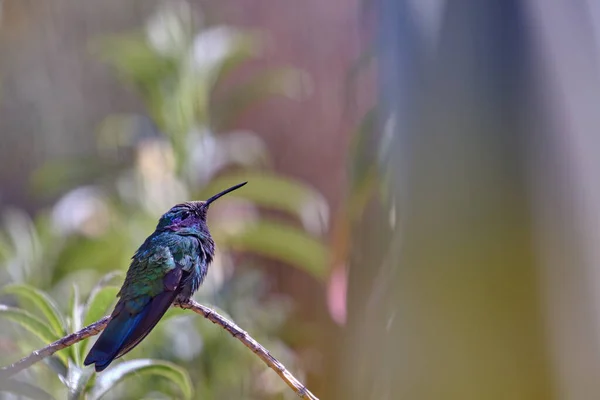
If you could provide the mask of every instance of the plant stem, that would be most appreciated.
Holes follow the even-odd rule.
[[[204,317],[225,330],[251,350],[272,369],[277,373],[280,377],[301,399],[318,400],[308,389],[287,370],[283,364],[270,354],[270,352],[261,345],[248,334],[233,322],[222,316],[210,308],[202,305],[193,300],[182,302],[175,302],[172,306],[190,310]],[[32,353],[20,360],[6,367],[0,368],[0,379],[12,376],[60,350],[64,349],[89,337],[99,334],[108,324],[110,317],[106,316],[74,333],[68,335]]]

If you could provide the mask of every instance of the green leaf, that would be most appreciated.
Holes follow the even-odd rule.
[[[327,267],[328,252],[326,247],[320,242],[299,229],[279,223],[262,221],[252,224],[238,232],[221,236],[219,243],[238,251],[245,251],[263,255],[279,260],[294,266],[310,274],[319,280],[323,280],[327,274]]]
[[[54,398],[51,394],[38,387],[25,382],[14,380],[16,379],[0,379],[0,392],[4,392],[11,393],[31,399],[38,400],[53,400]]]
[[[9,208],[2,213],[3,230],[7,240],[11,243],[11,258],[5,263],[5,267],[10,276],[12,281],[18,282],[32,279],[32,271],[38,267],[44,247],[40,242],[36,226],[28,214],[21,210]]]
[[[189,70],[184,70],[179,75],[176,83],[168,94],[163,95],[163,120],[165,124],[166,133],[170,136],[171,141],[177,155],[181,157],[185,155],[185,147],[181,148],[184,144],[184,139],[190,130],[198,123],[204,124],[207,120],[207,110],[209,90],[208,83],[203,77]]]
[[[213,115],[214,125],[217,131],[223,131],[230,130],[241,116],[243,112],[263,101],[270,98],[274,95],[283,95],[289,98],[301,100],[307,95],[306,84],[308,77],[305,72],[292,68],[272,68],[252,77],[246,82],[236,85],[226,93],[222,98],[214,100]]]
[[[89,296],[84,309],[85,310],[84,327],[98,320],[107,314],[110,308],[116,300],[119,287],[111,285],[106,285],[104,286],[96,287]]]
[[[98,320],[110,312],[110,307],[115,301],[119,288],[115,286],[104,286],[97,290],[94,290],[88,299],[85,308],[84,327]],[[80,359],[84,358],[89,340],[86,339],[85,344],[82,344],[80,350]]]
[[[83,308],[79,300],[79,296],[78,287],[75,285],[73,285],[72,292],[69,303],[69,308],[71,311],[71,331],[76,332],[80,330],[83,326]],[[69,350],[74,361],[76,365],[80,365],[80,360],[79,356],[81,351],[81,341],[70,346]]]
[[[73,364],[69,364],[68,375],[66,382],[68,389],[68,400],[77,400],[81,399],[84,392],[87,384],[94,372],[94,370],[90,368],[81,368]]]
[[[110,311],[110,307],[113,305],[117,298],[117,294],[120,288],[116,286],[105,286],[95,293],[93,297],[89,299],[86,308],[86,313],[84,321],[84,327],[98,320],[106,315]]]
[[[98,320],[107,314],[109,308],[115,300],[119,289],[115,286],[109,284],[113,279],[125,275],[120,271],[112,271],[103,276],[91,291],[84,307],[84,325],[86,326]]]
[[[164,361],[149,359],[138,359],[124,362],[123,362],[97,376],[95,384],[91,392],[88,397],[89,400],[97,400],[108,393],[115,385],[131,376],[136,375],[145,374],[161,376],[169,379],[178,388],[185,399],[191,399],[193,394],[193,389],[190,377],[186,370],[172,363]]]
[[[246,199],[266,208],[287,212],[300,217],[304,216],[307,210],[313,210],[322,221],[324,225],[328,219],[328,206],[323,196],[314,189],[298,181],[261,170],[257,171],[247,171],[223,175],[211,181],[199,194],[199,198],[207,198],[224,189],[244,181],[250,182],[241,190],[235,191],[228,195]]]
[[[362,180],[365,175],[367,175],[366,171],[376,167],[372,162],[372,156],[367,149],[369,148],[368,142],[372,137],[374,132],[375,132],[378,114],[377,108],[373,107],[363,116],[357,129],[353,134],[350,146],[350,156],[353,161],[350,173],[350,177],[353,183],[354,179]]]
[[[87,184],[105,176],[114,176],[119,165],[110,164],[105,160],[92,158],[87,155],[79,157],[72,157],[67,159],[53,160],[46,161],[32,172],[29,181],[31,189],[34,195],[46,199],[61,195],[81,185]]]
[[[106,271],[106,267],[112,265],[120,265],[130,257],[130,249],[127,245],[128,238],[122,230],[118,230],[115,226],[108,230],[102,236],[94,238],[74,237],[70,238],[68,243],[60,254],[56,262],[56,268],[54,272],[54,277],[63,277],[74,271],[82,269],[82,265],[87,269],[101,271]]]
[[[25,284],[14,284],[6,286],[1,290],[5,293],[14,295],[22,299],[27,299],[41,312],[48,321],[51,329],[58,336],[63,336],[66,332],[66,323],[55,302],[44,292],[32,286]]]
[[[59,339],[59,336],[55,334],[48,326],[46,323],[37,317],[30,313],[21,309],[0,304],[0,315],[17,323],[22,327],[36,336],[44,342],[44,344],[49,344]],[[67,358],[64,354],[56,353],[63,362],[67,363]]]
[[[115,67],[118,71],[127,81],[137,83],[138,87],[146,85],[157,85],[164,79],[177,71],[177,60],[162,56],[152,47],[142,32],[136,33],[107,36],[97,39],[92,40],[90,44],[90,48],[93,53],[105,62]]]
[[[4,305],[0,305],[0,315],[17,323],[27,330],[34,334],[44,342],[47,344],[55,341],[59,338],[47,325],[44,321],[24,310]]]
[[[218,84],[226,80],[230,75],[247,62],[255,58],[260,54],[262,45],[264,38],[260,31],[254,30],[244,30],[239,32],[236,42],[230,52],[220,65],[215,66],[218,70],[215,80]]]

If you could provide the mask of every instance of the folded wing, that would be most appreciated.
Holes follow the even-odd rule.
[[[140,343],[156,325],[171,305],[181,290],[182,277],[184,273],[174,262],[167,248],[163,247],[158,251],[162,253],[155,253],[150,256],[137,261],[141,264],[138,269],[131,272],[131,267],[120,294],[120,299],[112,313],[111,320],[92,348],[84,361],[84,365],[95,364],[96,371],[102,371],[115,359],[127,353]]]

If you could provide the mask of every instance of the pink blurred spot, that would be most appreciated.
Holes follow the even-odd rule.
[[[346,304],[347,282],[347,272],[344,265],[339,266],[334,268],[329,280],[327,288],[327,300],[329,312],[334,322],[340,325],[345,325],[347,313]]]

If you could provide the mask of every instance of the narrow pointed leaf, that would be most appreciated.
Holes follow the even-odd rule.
[[[86,326],[96,321],[101,318],[109,312],[109,308],[116,299],[116,295],[118,291],[116,287],[109,285],[115,278],[123,276],[123,271],[111,271],[103,276],[93,288],[90,293],[82,310],[83,318],[83,325]],[[80,346],[80,359],[84,358],[90,343],[90,339],[85,339]]]
[[[137,33],[119,35],[107,36],[100,39],[93,40],[90,44],[91,51],[97,56],[105,62],[112,65],[122,76],[126,81],[135,83],[138,88],[157,84],[163,77],[168,76],[176,71],[176,61],[167,57],[163,57],[153,49],[144,36],[145,35]]]
[[[84,325],[87,325],[95,321],[104,315],[97,315],[97,312],[106,312],[108,305],[102,310],[97,310],[97,306],[100,305],[102,309],[103,304],[107,302],[108,298],[114,289],[109,289],[107,293],[102,293],[106,287],[115,288],[110,283],[118,277],[122,277],[124,274],[120,271],[113,271],[104,275],[92,289],[84,305],[83,310]],[[112,301],[116,300],[116,291],[113,297]],[[90,316],[90,312],[95,315]]]
[[[215,236],[220,235],[219,243],[234,250],[249,252],[266,256],[292,265],[310,274],[319,280],[323,280],[327,273],[327,266],[328,252],[325,245],[300,229],[278,223],[264,221],[253,224],[233,234],[221,234],[215,231]]]
[[[117,294],[119,290],[119,288],[115,286],[106,286],[97,290],[93,290],[85,307],[84,315],[84,322],[83,326],[86,326],[100,319],[110,313],[110,307],[115,303]],[[82,342],[80,349],[80,359],[83,359],[90,342],[88,338]]]
[[[34,334],[44,342],[51,343],[58,339],[58,335],[54,334],[49,328],[46,323],[32,314],[24,310],[4,305],[0,305],[0,316],[11,320],[17,323],[24,328]]]
[[[87,301],[89,303],[90,299],[93,297],[96,292],[109,285],[117,278],[123,279],[125,275],[123,271],[112,271],[105,274],[98,282],[91,291]]]
[[[81,368],[78,366],[70,363],[68,377],[66,384],[68,388],[68,400],[77,400],[81,399],[84,392],[87,384],[94,372],[93,368]]]
[[[36,336],[45,344],[49,344],[55,341],[59,338],[48,326],[46,323],[34,315],[28,312],[18,308],[11,307],[4,305],[0,305],[0,316],[11,320],[17,323],[22,327]],[[65,363],[68,361],[66,355],[58,351],[57,356]]]
[[[89,298],[85,308],[84,327],[98,320],[106,315],[110,312],[110,307],[114,304],[117,299],[117,294],[120,288],[116,286],[106,286],[94,293],[94,296]]]
[[[124,362],[123,362],[98,375],[94,386],[88,397],[89,400],[98,400],[108,393],[110,389],[122,381],[134,375],[147,374],[161,376],[168,379],[180,390],[182,398],[191,399],[193,394],[193,389],[190,377],[186,370],[172,363],[164,361],[149,359],[138,359]]]
[[[83,326],[83,308],[79,301],[79,293],[77,285],[73,285],[72,292],[69,304],[69,308],[71,312],[71,331],[76,332],[80,330]],[[70,353],[76,365],[79,365],[80,361],[79,357],[80,353],[81,342],[76,343],[69,348]]]
[[[21,299],[26,299],[32,303],[44,316],[48,321],[50,327],[57,336],[63,336],[66,332],[66,323],[55,302],[44,292],[32,286],[25,284],[15,284],[4,287],[2,291],[5,293],[14,295]]]

